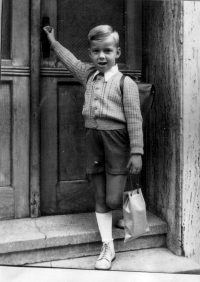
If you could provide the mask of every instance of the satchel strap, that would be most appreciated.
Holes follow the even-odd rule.
[[[97,69],[93,69],[89,74],[87,77],[86,82],[87,83],[91,76],[95,74],[96,70]]]
[[[125,77],[123,74],[120,80],[120,89],[122,97],[123,100],[123,90]]]

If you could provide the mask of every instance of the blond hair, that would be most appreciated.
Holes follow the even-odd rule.
[[[108,37],[108,36],[112,35],[112,36],[116,43],[116,47],[120,46],[119,45],[119,36],[118,32],[113,29],[114,28],[108,25],[100,25],[96,27],[92,29],[91,29],[88,35],[88,40],[89,46],[92,40],[97,40],[101,41]]]

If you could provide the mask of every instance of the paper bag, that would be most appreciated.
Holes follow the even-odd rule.
[[[140,188],[138,188],[138,189],[130,191],[124,192],[123,205],[124,226],[125,236],[124,242],[128,242],[137,238],[146,233],[150,231],[147,220],[146,213],[146,205]]]

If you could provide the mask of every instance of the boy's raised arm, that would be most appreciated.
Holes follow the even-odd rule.
[[[89,74],[94,67],[92,64],[84,63],[77,59],[68,49],[63,46],[57,41],[55,37],[55,33],[53,28],[49,26],[47,26],[43,28],[47,35],[48,40],[51,44],[51,48],[56,54],[61,61],[72,74],[75,77],[79,80],[79,82],[85,86],[87,82],[87,78]]]

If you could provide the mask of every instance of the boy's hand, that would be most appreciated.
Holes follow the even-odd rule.
[[[132,174],[136,174],[140,173],[140,172],[142,168],[142,158],[140,154],[132,154],[129,160],[127,167]]]
[[[47,37],[51,44],[55,41],[56,41],[55,37],[55,33],[53,28],[49,26],[46,26],[42,29],[46,32],[47,36]]]

